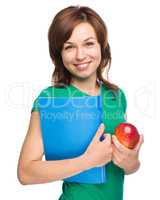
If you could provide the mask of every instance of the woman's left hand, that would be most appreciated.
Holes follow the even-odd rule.
[[[134,149],[130,149],[126,147],[120,143],[115,135],[112,135],[112,139],[113,143],[112,146],[113,150],[112,159],[113,163],[118,166],[124,170],[126,174],[129,174],[134,172],[138,169],[140,165],[139,158],[139,151],[144,141],[144,139],[143,135],[140,135],[140,138],[138,143],[135,147]]]

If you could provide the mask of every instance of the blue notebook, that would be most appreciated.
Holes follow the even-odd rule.
[[[38,102],[40,110],[40,120],[44,150],[45,160],[59,160],[73,158],[79,156],[84,153],[88,146],[92,140],[99,126],[102,121],[102,96],[84,96],[82,97],[42,97],[38,99]],[[80,173],[70,177],[64,179],[64,181],[73,182],[94,184],[98,184],[106,182],[105,166],[97,167],[86,170]],[[103,140],[103,136],[99,140]]]

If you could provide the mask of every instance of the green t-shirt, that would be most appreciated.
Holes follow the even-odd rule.
[[[123,192],[124,174],[124,170],[115,165],[112,161],[105,166],[107,178],[107,182],[102,184],[90,184],[78,183],[68,182],[64,181],[63,184],[61,197],[60,195],[59,200],[123,200]],[[121,88],[115,95],[112,90],[108,90],[103,83],[101,86],[102,103],[103,113],[103,122],[105,125],[105,132],[107,133],[114,134],[114,130],[117,125],[122,122],[125,122],[125,114],[127,105],[125,95]],[[40,97],[59,97],[90,96],[77,88],[71,84],[65,88],[61,88],[49,87],[43,90],[34,102],[32,109],[32,111],[39,111],[37,100]]]

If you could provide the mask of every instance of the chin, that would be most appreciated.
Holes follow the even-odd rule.
[[[74,73],[74,76],[78,77],[76,78],[86,79],[91,78],[93,76],[95,76],[93,75],[97,72],[91,72],[93,73],[89,72],[91,73],[87,73],[87,70],[86,72],[76,73]]]

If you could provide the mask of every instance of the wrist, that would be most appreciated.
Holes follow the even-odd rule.
[[[79,157],[81,161],[81,165],[84,170],[88,170],[88,169],[92,168],[92,164],[90,160],[86,154],[83,154]]]
[[[133,168],[128,169],[124,169],[125,174],[127,175],[131,174],[135,172],[139,169],[140,165],[140,161],[138,159],[134,166],[131,167]]]

